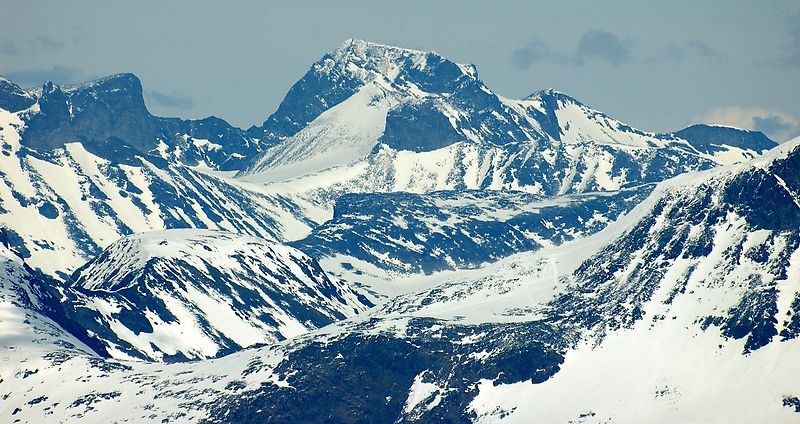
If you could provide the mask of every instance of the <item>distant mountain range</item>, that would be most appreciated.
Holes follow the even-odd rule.
[[[0,415],[9,422],[75,421],[248,422],[787,422],[800,420],[800,368],[794,359],[800,350],[800,138],[778,145],[759,132],[702,124],[665,134],[637,130],[555,90],[541,90],[519,101],[498,96],[482,83],[474,66],[455,63],[439,55],[350,39],[312,65],[263,124],[240,130],[215,117],[192,121],[152,116],[144,105],[140,80],[128,73],[74,86],[45,85],[28,91],[0,77]]]
[[[52,275],[69,273],[119,237],[142,231],[175,228],[206,228],[233,231],[285,241],[300,238],[331,216],[336,199],[345,193],[409,191],[422,194],[439,190],[484,189],[520,190],[543,196],[616,190],[659,181],[686,172],[751,158],[776,144],[760,133],[715,126],[693,126],[674,134],[652,134],[633,129],[558,92],[546,89],[518,102],[499,97],[481,83],[473,66],[455,64],[438,55],[350,40],[314,64],[262,126],[241,131],[216,118],[194,121],[154,117],[145,108],[140,81],[132,74],[123,74],[80,85],[60,87],[50,83],[29,92],[4,79],[0,85],[0,102],[9,109],[0,112],[3,137],[3,209],[0,214],[5,240],[32,266]],[[239,171],[241,179],[222,178],[224,171]],[[414,140],[415,145],[403,145],[397,140]],[[263,187],[262,182],[281,181]]]

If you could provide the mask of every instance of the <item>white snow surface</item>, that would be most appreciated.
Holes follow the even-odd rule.
[[[164,360],[166,355],[180,354],[192,360],[217,356],[222,348],[241,348],[295,337],[319,326],[354,315],[368,308],[350,287],[324,273],[310,257],[293,248],[253,237],[216,231],[192,229],[152,232],[126,237],[112,244],[97,258],[78,270],[75,281],[78,306],[96,312],[98,317],[120,340],[100,340],[117,359],[129,359],[135,351],[136,356],[157,361]],[[120,318],[121,309],[143,312],[145,321],[152,331],[140,331]],[[161,303],[173,317],[169,319],[158,312]]]
[[[255,166],[237,177],[242,180],[264,185],[277,192],[292,193],[330,211],[336,195],[349,192],[384,192],[405,191],[419,193],[457,188],[480,189],[509,189],[549,195],[593,191],[611,191],[640,182],[643,176],[630,170],[630,163],[640,164],[642,174],[655,174],[673,166],[671,174],[746,161],[761,153],[727,146],[713,154],[700,153],[687,141],[673,135],[639,131],[554,90],[544,90],[522,100],[504,98],[495,94],[478,80],[474,66],[457,65],[462,73],[459,77],[474,84],[497,102],[492,113],[499,123],[516,125],[520,132],[512,143],[497,144],[497,129],[487,127],[487,121],[458,101],[456,94],[426,92],[412,81],[399,78],[400,68],[409,62],[424,70],[432,54],[380,45],[359,40],[348,40],[319,65],[319,72],[336,72],[348,75],[364,83],[350,98],[329,108],[298,133],[268,150]],[[423,101],[433,101],[437,110],[446,115],[452,130],[462,138],[449,145],[425,151],[398,150],[381,143],[388,113],[401,106],[418,104]],[[546,111],[542,96],[555,97],[554,113],[559,133],[555,138],[546,132],[540,116]],[[542,168],[532,172],[534,180],[525,175],[528,168]]]
[[[300,199],[292,198],[238,181],[207,175],[179,165],[161,169],[143,160],[140,165],[113,164],[89,152],[80,143],[71,143],[45,157],[33,154],[17,155],[22,149],[19,136],[25,125],[18,115],[0,109],[0,144],[5,144],[9,154],[0,155],[0,226],[16,234],[28,252],[25,263],[50,275],[70,273],[112,242],[128,234],[178,227],[205,228],[244,233],[272,240],[283,240],[301,237],[311,229],[306,211],[317,208]]]
[[[494,384],[488,381],[478,382],[479,393],[470,406],[481,422],[544,420],[550,422],[796,422],[800,417],[780,404],[785,396],[800,394],[797,339],[772,342],[750,354],[742,355],[743,341],[722,337],[717,327],[701,328],[697,318],[725,312],[743,294],[737,282],[743,274],[764,271],[758,263],[746,260],[748,253],[766,240],[766,234],[743,232],[739,217],[715,225],[712,253],[702,257],[671,260],[652,297],[642,305],[644,315],[631,326],[608,331],[598,339],[592,331],[574,348],[568,350],[562,370],[543,383]],[[18,350],[3,365],[2,391],[10,394],[0,408],[5,413],[19,406],[21,421],[43,420],[51,413],[65,421],[115,419],[119,421],[169,417],[177,421],[193,421],[206,415],[202,405],[232,391],[226,386],[249,368],[243,384],[255,388],[262,382],[285,384],[273,371],[284,355],[280,352],[306,340],[329,341],[367,322],[372,322],[366,333],[405,335],[405,324],[412,316],[442,318],[442,325],[537,320],[552,297],[570,288],[575,269],[588,258],[623,239],[665,199],[677,205],[700,187],[719,184],[751,169],[769,167],[799,146],[783,146],[764,158],[748,164],[679,177],[666,182],[632,212],[595,235],[548,250],[520,254],[478,270],[444,273],[439,280],[436,293],[430,288],[400,296],[373,311],[312,332],[290,342],[235,354],[215,360],[173,365],[132,364],[102,372],[88,366],[91,357],[76,353],[57,365]],[[410,388],[405,411],[421,414],[447,392],[420,374]],[[800,256],[794,251],[784,281],[772,274],[782,299],[798,292]],[[68,406],[92,393],[116,393],[108,399],[96,400],[91,408]],[[632,274],[627,268],[614,275],[609,290],[626,289]],[[665,303],[677,280],[692,269],[685,292]],[[644,256],[651,240],[647,239],[641,249],[632,252],[632,264],[660,259]],[[652,234],[667,228],[666,215],[659,215]],[[21,367],[36,367],[38,371],[23,379],[18,371]],[[734,258],[721,254],[741,245],[744,253]],[[777,322],[785,322],[786,306],[782,300]],[[492,352],[475,352],[476,358],[487,358]],[[29,402],[44,393],[47,399],[34,403]],[[59,391],[42,390],[43,382]]]
[[[476,270],[451,271],[413,279],[387,304],[333,325],[305,333],[294,340],[210,360],[167,365],[101,359],[37,312],[32,278],[17,255],[1,247],[0,346],[0,415],[25,422],[196,421],[207,415],[206,406],[238,392],[229,385],[237,381],[252,389],[265,383],[286,386],[274,371],[286,352],[304,340],[330,341],[372,318],[376,322],[367,332],[403,337],[405,325],[412,317],[434,317],[449,325],[535,321],[543,315],[550,299],[575,285],[575,270],[586,260],[622,239],[663,201],[668,206],[677,205],[703,187],[718,186],[751,169],[766,170],[798,148],[798,138],[751,162],[683,175],[663,183],[644,203],[596,235],[539,252],[518,254]],[[743,278],[756,274],[778,290],[776,321],[779,331],[785,327],[800,286],[800,251],[793,250],[783,279],[747,255],[767,246],[770,259],[787,248],[790,232],[749,231],[743,217],[733,212],[707,228],[690,228],[689,240],[709,228],[714,237],[710,253],[702,257],[668,259],[653,296],[643,304],[643,317],[629,327],[587,333],[578,345],[568,350],[561,370],[544,383],[495,384],[488,380],[477,382],[478,394],[469,406],[481,422],[765,422],[800,422],[800,415],[780,404],[785,396],[800,396],[799,341],[774,338],[765,346],[743,355],[744,339],[725,338],[716,326],[700,329],[700,318],[728,313],[744,295]],[[383,131],[381,120],[388,109],[374,96],[383,89],[377,82],[357,98],[336,106],[280,150],[266,153],[275,160],[263,172],[245,178],[271,184],[257,194],[291,193],[309,199],[317,216],[325,216],[325,191],[428,191],[465,185],[476,189],[489,177],[489,187],[541,191],[538,186],[493,178],[512,162],[501,147],[466,141],[429,152],[417,153],[380,148],[375,155],[368,154]],[[89,180],[108,196],[107,204],[134,232],[163,228],[164,213],[180,215],[183,211],[159,209],[145,182],[155,178],[186,188],[179,175],[148,167],[120,167],[142,193],[137,197],[147,208],[136,206],[102,170],[107,164],[73,143],[52,161],[30,157],[18,160],[20,117],[0,110],[0,138],[11,146],[12,156],[0,156],[2,212],[0,223],[21,233],[32,253],[25,261],[48,272],[73,269],[82,262],[57,197],[67,204],[84,232],[102,248],[123,235],[114,221],[96,212],[84,198]],[[613,174],[604,146],[636,154],[664,148],[664,141],[644,133],[621,130],[619,123],[572,104],[559,110],[559,119],[569,123],[558,149],[541,152],[543,161],[564,154],[574,163],[562,177],[563,192],[601,188],[615,191],[627,176]],[[83,282],[84,288],[112,293],[125,288],[97,275],[133,272],[150,258],[185,259],[201,268],[212,262],[235,273],[250,272],[231,257],[263,248],[263,241],[188,231],[170,241],[172,232],[129,237],[136,249],[111,251],[119,267],[99,263]],[[223,298],[190,288],[185,293],[193,307],[219,319],[215,327],[238,342],[249,343],[254,338],[247,319],[229,309]],[[446,391],[420,374],[413,381],[403,413],[420,415],[439,404]],[[641,249],[625,253],[631,261],[605,283],[613,290],[623,290],[642,282],[633,278],[635,267],[664,259],[648,250],[649,238]],[[176,332],[195,332],[200,328],[179,316],[179,328],[170,328],[152,338],[130,339],[143,349],[149,343],[177,353],[183,346],[168,337]],[[62,213],[54,220],[35,211],[41,204],[18,202],[15,192],[31,199],[51,199]],[[301,255],[288,248],[270,246],[275,265],[288,266]],[[215,222],[195,202],[200,225],[232,230],[230,221]],[[196,332],[189,344],[202,355],[213,355],[215,347]],[[660,212],[649,235],[681,226]],[[120,305],[93,299],[96,310],[109,317]],[[727,164],[748,157],[746,153],[726,154],[706,159]],[[308,329],[287,320],[282,330],[294,336]],[[508,107],[520,109],[542,107],[533,97]],[[667,302],[678,280],[688,281],[682,294]],[[786,181],[779,181],[800,209],[800,198]],[[393,75],[390,59],[380,64],[383,75]],[[354,52],[364,52],[373,47],[354,41]],[[530,148],[517,155],[531,156],[537,143],[530,141]],[[170,302],[169,307],[179,315],[182,306]],[[293,173],[290,164],[297,164],[303,172]],[[492,352],[473,352],[480,359]]]

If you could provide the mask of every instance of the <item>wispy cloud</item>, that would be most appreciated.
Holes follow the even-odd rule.
[[[534,37],[527,45],[514,51],[512,55],[512,64],[519,69],[524,69],[538,63],[543,63],[580,66],[592,62],[604,62],[617,66],[628,63],[665,61],[678,62],[693,60],[719,61],[724,60],[724,56],[714,48],[702,40],[694,39],[686,41],[669,43],[656,53],[648,55],[642,52],[636,53],[636,42],[631,38],[621,37],[611,32],[603,30],[593,30],[583,33],[573,51],[560,51],[550,47],[541,37]]]
[[[0,38],[0,53],[9,56],[16,56],[22,52],[37,52],[50,51],[62,48],[66,45],[52,37],[46,36],[40,36],[33,39],[22,41],[17,41],[5,38]]]
[[[522,69],[527,68],[536,63],[565,63],[570,62],[570,58],[550,48],[539,38],[535,37],[525,46],[513,52],[512,63],[518,68]]]
[[[581,36],[574,51],[570,52],[560,52],[550,47],[540,38],[535,37],[525,46],[513,52],[512,62],[518,68],[522,69],[527,68],[537,63],[546,63],[580,65],[593,61],[607,62],[617,66],[631,59],[632,40],[620,38],[614,34],[603,30],[593,30],[585,33]]]
[[[194,102],[192,98],[175,93],[166,93],[155,91],[147,91],[146,94],[147,98],[151,100],[155,103],[163,107],[174,109],[188,109],[194,106]]]
[[[53,50],[62,48],[65,46],[63,42],[59,41],[52,37],[46,36],[41,36],[26,42],[29,46],[43,50]]]
[[[702,40],[695,39],[684,42],[671,42],[661,51],[655,55],[651,56],[651,61],[665,60],[675,62],[681,62],[696,58],[712,61],[723,61],[725,56]]]
[[[8,72],[6,76],[11,80],[18,84],[25,86],[32,85],[39,85],[49,81],[59,84],[72,84],[84,81],[88,79],[86,74],[76,68],[58,65],[49,68],[37,69],[27,69]]]
[[[800,15],[798,15],[789,21],[789,41],[786,46],[786,51],[787,53],[781,60],[782,65],[792,67],[800,67]]]
[[[694,117],[693,121],[714,124],[727,125],[750,130],[760,131],[776,141],[781,142],[800,136],[800,125],[797,118],[785,112],[770,109],[730,106],[712,109],[703,114]]]
[[[573,58],[579,63],[593,60],[606,61],[616,66],[631,60],[631,53],[633,42],[629,39],[621,39],[614,34],[606,31],[598,30],[594,30],[584,33],[580,40]]]
[[[16,56],[19,52],[19,48],[16,42],[4,38],[0,38],[0,53],[9,56]]]
[[[788,134],[795,129],[796,125],[787,121],[786,118],[772,114],[773,115],[761,116],[753,116],[753,125],[755,130],[760,131],[766,134]]]

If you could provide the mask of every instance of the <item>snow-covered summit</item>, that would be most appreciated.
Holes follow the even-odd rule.
[[[427,52],[415,49],[398,47],[356,38],[348,38],[339,45],[334,51],[334,56],[338,53],[355,52],[361,52],[362,56],[367,50],[374,50],[391,51],[403,54],[427,55],[432,52]]]
[[[335,49],[323,55],[296,84],[292,86],[276,111],[268,117],[262,126],[252,128],[250,133],[261,137],[283,139],[295,135],[324,112],[338,105],[372,82],[388,91],[404,91],[413,90],[417,93],[450,91],[464,80],[478,80],[474,66],[457,64],[442,57],[436,53],[389,46],[356,39],[348,39]]]
[[[765,150],[765,143],[721,143],[709,150],[692,134],[691,140],[672,134],[660,134],[639,130],[586,105],[566,94],[552,89],[540,90],[521,100],[504,98],[491,91],[478,77],[474,66],[457,64],[435,53],[388,46],[360,40],[348,40],[335,50],[323,56],[290,90],[278,109],[261,127],[262,137],[280,140],[240,175],[251,181],[266,182],[288,181],[318,173],[331,174],[326,180],[340,183],[365,167],[372,168],[363,175],[371,180],[368,191],[382,191],[386,185],[394,185],[395,189],[417,191],[410,187],[398,187],[396,177],[376,184],[375,177],[392,171],[404,177],[409,171],[416,185],[448,189],[456,187],[514,187],[541,194],[552,192],[532,186],[566,169],[558,186],[569,185],[576,176],[605,172],[607,176],[597,175],[599,180],[658,180],[685,172],[750,159]],[[393,169],[401,164],[385,162],[389,158],[408,154],[406,161],[416,163],[413,170]],[[519,174],[525,174],[536,168],[551,168],[545,174],[520,181]],[[440,183],[459,175],[469,178],[447,185]],[[619,185],[597,182],[598,188],[609,189]],[[480,169],[479,176],[464,168],[470,166]]]
[[[286,339],[355,314],[372,305],[349,287],[328,276],[313,259],[293,248],[252,237],[217,231],[199,230],[169,230],[125,237],[112,244],[94,259],[74,273],[72,286],[60,288],[64,313],[72,328],[83,328],[85,341],[101,352],[120,359],[134,358],[161,361],[170,361],[214,357],[256,344]]]
[[[279,245],[251,236],[235,234],[223,231],[194,229],[173,229],[139,233],[124,237],[110,245],[102,254],[77,271],[75,284],[85,289],[115,292],[125,288],[126,280],[130,280],[129,273],[142,273],[149,262],[155,260],[185,260],[189,257],[195,257],[200,263],[204,262],[213,263],[247,249],[281,249]]]
[[[357,39],[348,39],[332,52],[326,55],[322,61],[325,65],[332,65],[326,58],[330,58],[335,65],[362,77],[366,81],[380,75],[391,81],[396,81],[398,77],[414,84],[413,78],[420,75],[413,75],[414,71],[421,72],[429,71],[433,73],[440,73],[445,69],[437,69],[437,67],[446,67],[450,73],[449,77],[458,77],[460,73],[473,78],[477,78],[477,72],[474,65],[458,64],[444,58],[436,52],[428,52],[385,45]],[[360,69],[361,73],[355,70]]]
[[[541,100],[546,98],[550,98],[557,99],[561,101],[574,103],[581,104],[581,102],[566,93],[553,88],[547,88],[535,91],[522,99],[523,100]]]

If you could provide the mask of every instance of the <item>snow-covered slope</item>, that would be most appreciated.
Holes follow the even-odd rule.
[[[599,346],[585,345],[566,355],[563,371],[539,386],[525,383],[495,386],[485,381],[470,408],[485,422],[496,422],[503,416],[508,422],[524,422],[544,415],[561,422],[581,418],[580,422],[797,422],[800,369],[794,360],[800,349],[797,338],[800,286],[800,139],[795,139],[747,165],[687,177],[663,184],[642,212],[642,218],[629,227],[625,234],[580,266],[570,280],[580,291],[569,290],[552,304],[571,312],[562,317],[594,332],[602,341]]]
[[[246,137],[276,144],[243,179],[271,184],[261,189],[210,176],[174,162],[192,162],[179,152],[186,144],[228,152],[190,134],[159,143],[118,142],[113,133],[140,118],[102,123],[91,116],[115,116],[88,98],[106,93],[119,79],[67,89],[48,85],[34,94],[3,85],[16,106],[0,113],[2,130],[1,241],[34,267],[63,277],[85,258],[111,246],[75,274],[72,287],[45,281],[9,251],[5,252],[0,379],[0,416],[10,421],[329,422],[654,422],[800,422],[800,367],[795,360],[800,344],[800,138],[753,161],[689,174],[662,183],[631,211],[629,207],[651,188],[635,188],[680,174],[747,160],[772,143],[758,134],[720,127],[693,127],[674,134],[653,134],[633,129],[561,93],[545,90],[520,101],[500,98],[482,84],[472,66],[459,65],[433,54],[351,40],[315,64],[262,126],[248,130]],[[320,220],[339,200],[337,215],[301,243],[327,261],[353,261],[353,274],[379,267],[425,271],[432,256],[431,274],[405,275],[403,293],[366,312],[314,329],[363,309],[369,303],[296,250],[231,233],[184,231],[116,238],[154,228],[208,227],[277,239],[310,230],[309,210]],[[288,336],[292,338],[221,357],[180,364],[156,364],[100,358],[42,315],[47,314],[100,353],[160,361],[205,358]],[[130,105],[124,85],[114,99]],[[617,197],[621,201],[600,207],[592,203]],[[106,134],[76,142],[76,134]],[[494,193],[485,189],[518,190],[528,193]]]
[[[337,199],[333,218],[312,230],[309,236],[291,244],[319,259],[328,258],[340,262],[340,267],[365,271],[363,263],[395,273],[431,273],[444,270],[474,268],[516,253],[550,247],[597,232],[639,203],[653,189],[652,185],[611,193],[595,193],[548,198],[515,191],[446,191],[421,195],[408,193],[347,194]]]
[[[263,177],[281,181],[298,177],[324,169],[348,164],[369,154],[373,147],[377,138],[383,133],[387,112],[394,100],[379,83],[371,83],[337,106],[324,112],[311,123],[293,136],[286,139],[273,149],[268,150],[260,160],[259,169],[270,168]]]
[[[300,417],[313,421],[359,406],[359,410],[390,421],[468,420],[526,422],[536,419],[557,422],[667,422],[700,421],[707,422],[800,421],[794,410],[798,398],[800,367],[791,359],[800,347],[796,331],[800,288],[800,138],[748,164],[693,174],[666,182],[631,213],[594,236],[549,250],[513,257],[418,292],[395,298],[361,320],[345,322],[308,343],[297,342],[278,369],[286,373],[291,390],[271,387],[231,397],[232,410],[221,408],[217,417],[256,418],[258,409],[288,419]],[[368,381],[350,382],[340,376],[359,374],[369,367]],[[310,410],[304,405],[312,399],[325,399],[326,410]],[[393,367],[370,367],[379,363],[392,363]],[[737,393],[730,394],[731,382],[736,383]],[[326,381],[324,392],[316,386]]]
[[[674,151],[657,148],[635,149],[626,147],[622,148],[590,142],[570,144],[559,143],[556,147],[542,143],[521,142],[503,146],[497,146],[485,143],[462,142],[429,152],[398,151],[381,144],[368,158],[343,167],[337,167],[280,184],[272,184],[276,189],[295,192],[322,206],[332,208],[335,199],[344,193],[383,192],[405,191],[415,193],[449,190],[516,190],[544,196],[603,191],[612,191],[663,180],[687,171],[711,168],[718,164],[682,150]],[[241,177],[247,181],[258,181],[259,175]]]
[[[16,350],[16,356],[23,357],[34,350],[50,352],[62,349],[89,355],[92,351],[76,339],[67,333],[57,324],[45,316],[48,306],[46,288],[24,264],[22,260],[5,246],[0,245],[0,340],[0,349],[3,359],[0,364],[11,367],[12,363],[6,355],[14,355]],[[3,370],[4,375],[8,370]]]
[[[198,363],[108,371],[90,380],[73,378],[84,360],[76,357],[57,367],[47,367],[23,380],[19,375],[1,383],[13,395],[3,408],[20,407],[23,420],[35,421],[46,408],[70,416],[67,406],[90,393],[116,392],[112,399],[99,401],[83,418],[103,418],[113,410],[118,419],[142,417],[146,410],[155,418],[207,418],[210,422],[287,421],[409,422],[413,421],[552,422],[800,422],[796,409],[800,398],[797,327],[800,286],[800,142],[798,138],[747,164],[693,174],[663,183],[633,211],[595,235],[548,249],[515,255],[480,269],[435,276],[439,284],[398,297],[365,315],[346,320],[281,344]],[[43,394],[42,381],[59,381],[59,392]],[[29,405],[28,400],[42,395],[51,397]]]
[[[514,189],[540,195],[608,191],[659,181],[677,174],[751,156],[770,142],[746,136],[730,147],[713,134],[716,127],[681,137],[640,132],[589,108],[563,94],[548,89],[519,101],[498,97],[479,80],[473,66],[457,64],[434,54],[350,40],[315,64],[289,92],[277,111],[261,126],[244,133],[218,120],[188,121],[154,117],[145,108],[138,78],[123,74],[68,88],[48,84],[40,90],[27,92],[5,79],[0,89],[11,110],[0,110],[0,223],[5,229],[1,236],[33,267],[62,278],[117,238],[140,231],[194,227],[226,230],[282,240],[302,238],[312,226],[331,217],[337,197],[345,193],[482,189]],[[280,140],[262,159],[261,172],[243,177],[254,182],[291,181],[261,188],[199,173],[237,168]]]
[[[110,246],[94,259],[76,271],[71,286],[57,288],[69,328],[80,328],[87,343],[100,352],[119,359],[133,358],[160,361],[175,361],[215,357],[253,345],[269,343],[293,337],[363,311],[372,305],[341,282],[328,276],[315,261],[296,249],[252,237],[208,230],[169,230],[125,237]]]
[[[0,422],[19,422],[20,413],[30,405],[35,405],[58,391],[58,386],[49,383],[30,385],[31,380],[35,379],[38,373],[54,375],[69,358],[78,357],[83,359],[81,371],[85,372],[90,364],[98,364],[100,368],[107,368],[102,359],[93,354],[92,350],[65,331],[57,324],[45,316],[47,295],[42,283],[26,267],[21,259],[0,243],[0,391],[2,395],[0,402]],[[55,422],[58,418],[46,412],[35,418],[41,422],[45,419]],[[71,378],[77,378],[79,374],[73,374]]]
[[[288,182],[281,189],[302,193],[329,209],[338,195],[350,192],[381,192],[404,191],[423,193],[437,190],[470,189],[514,189],[542,195],[616,190],[648,182],[657,182],[684,172],[748,160],[776,144],[758,133],[708,126],[704,134],[688,129],[680,134],[658,134],[639,131],[554,90],[544,90],[518,101],[497,96],[479,80],[474,66],[454,63],[436,54],[381,45],[359,40],[349,40],[317,62],[290,91],[278,111],[267,120],[264,128],[285,123],[281,131],[263,129],[269,134],[282,133],[283,140],[267,150],[257,163],[239,176],[245,180],[262,183]],[[307,108],[292,107],[292,103],[306,102]],[[709,148],[708,138],[714,138],[715,147]],[[730,146],[724,141],[733,136]]]
[[[270,239],[296,238],[308,231],[310,223],[299,204],[284,196],[267,194],[231,181],[211,176],[182,165],[167,163],[157,157],[143,156],[131,149],[123,151],[128,158],[123,164],[90,153],[81,143],[70,143],[52,150],[34,150],[20,144],[20,135],[26,123],[19,115],[0,110],[0,224],[2,241],[8,244],[34,268],[38,268],[48,274],[64,277],[122,236],[138,232],[175,228],[206,228],[233,231]]]

